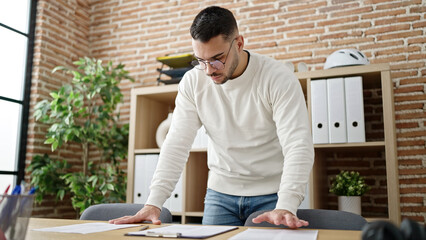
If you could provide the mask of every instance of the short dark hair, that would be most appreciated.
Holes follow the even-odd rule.
[[[198,13],[193,22],[190,28],[190,34],[194,40],[198,40],[202,42],[208,42],[210,39],[219,35],[224,35],[225,39],[229,39],[238,30],[237,23],[231,11],[227,9],[216,6],[210,6]]]

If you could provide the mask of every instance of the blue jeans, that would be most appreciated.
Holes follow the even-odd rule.
[[[251,213],[262,210],[274,210],[278,199],[277,193],[267,195],[255,196],[237,196],[220,193],[211,189],[207,189],[204,205],[204,214],[202,222],[203,225],[222,225],[243,226],[246,220]]]

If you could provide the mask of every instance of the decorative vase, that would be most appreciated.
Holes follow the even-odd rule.
[[[356,214],[361,215],[361,196],[338,196],[338,209],[342,211],[351,212]]]
[[[162,122],[160,124],[157,129],[156,134],[156,143],[160,149],[165,139],[170,127],[172,119],[172,113],[169,113],[167,118]]]

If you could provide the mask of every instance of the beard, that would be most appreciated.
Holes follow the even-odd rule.
[[[239,59],[237,53],[233,53],[235,54],[233,55],[237,57],[231,62],[229,70],[225,73],[214,73],[207,76],[212,77],[220,76],[222,75],[224,77],[222,81],[218,82],[214,81],[214,83],[220,85],[218,84],[223,84],[227,82],[228,80],[232,79],[232,76],[236,69],[239,63]]]

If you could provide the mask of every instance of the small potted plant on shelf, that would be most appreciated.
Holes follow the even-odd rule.
[[[353,171],[342,171],[332,180],[330,191],[338,196],[338,204],[339,210],[351,212],[361,215],[361,196],[365,193],[371,189],[365,182],[364,177],[360,176],[359,172]]]

